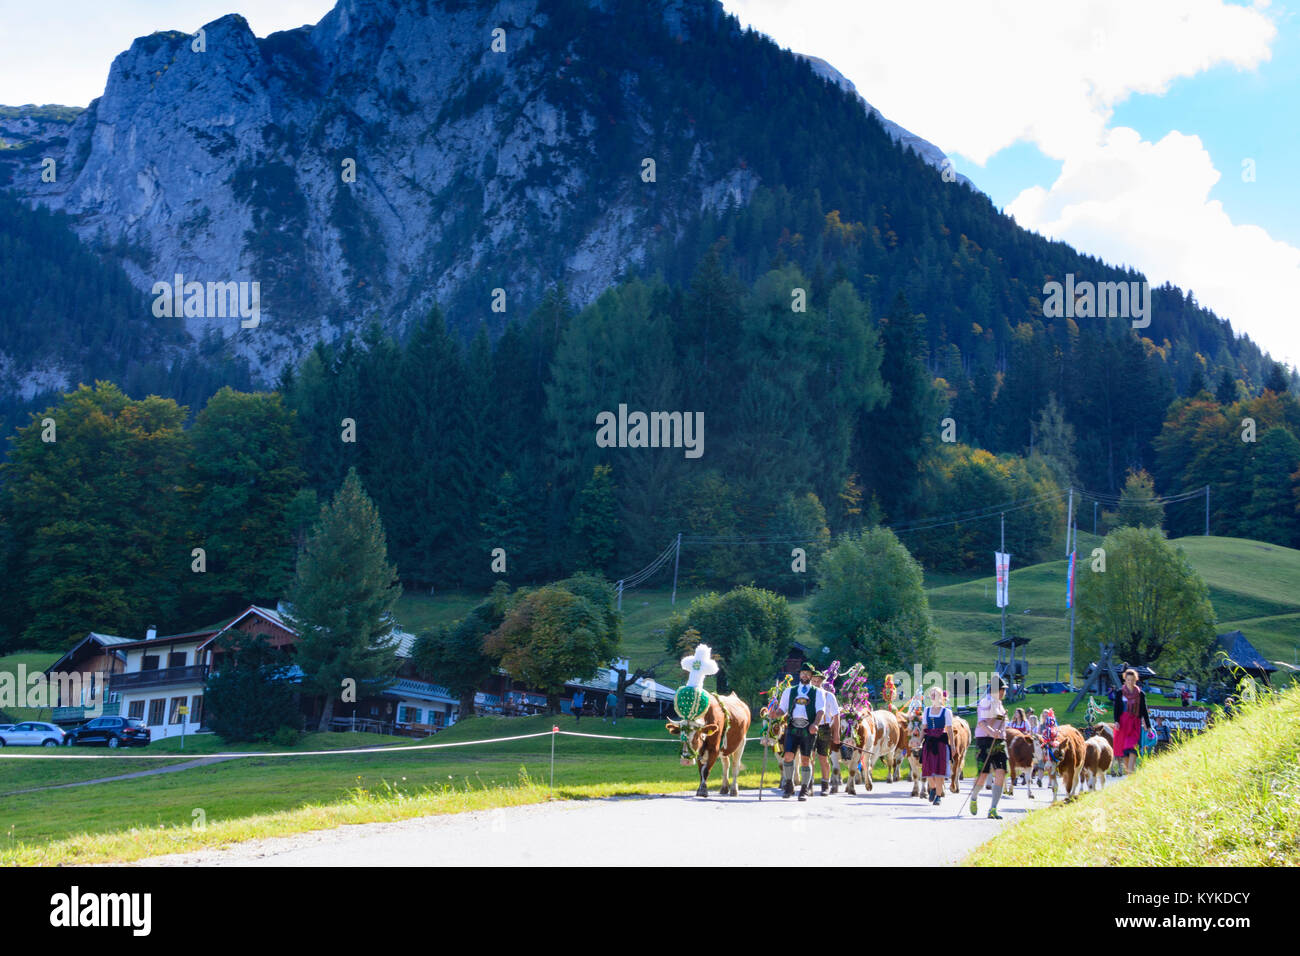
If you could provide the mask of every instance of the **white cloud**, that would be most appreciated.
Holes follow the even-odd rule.
[[[1300,297],[1300,250],[1270,238],[1262,228],[1233,222],[1208,192],[1220,178],[1198,137],[1174,131],[1156,143],[1143,142],[1133,130],[1109,128],[1114,107],[1133,94],[1163,95],[1173,81],[1219,66],[1250,70],[1267,61],[1277,30],[1264,1],[1246,7],[1215,0],[1097,0],[1083,3],[1005,0],[898,3],[819,0],[723,0],[741,21],[774,37],[783,46],[822,57],[853,81],[863,96],[889,118],[940,147],[980,163],[1019,140],[1033,143],[1046,156],[1063,161],[1060,177],[1050,188],[1030,187],[1007,207],[1020,223],[1109,261],[1141,268],[1154,282],[1174,281],[1278,356],[1300,361],[1300,325],[1293,316]]]
[[[1140,267],[1154,284],[1170,281],[1197,294],[1198,301],[1233,321],[1235,331],[1246,331],[1276,355],[1294,364],[1300,360],[1300,323],[1295,322],[1300,295],[1300,250],[1274,239],[1258,226],[1234,224],[1218,201],[1209,199],[1209,192],[1220,177],[1198,137],[1172,132],[1154,144],[1142,140],[1135,131],[1122,127],[1111,130],[1102,146],[1067,158],[1056,182],[1048,189],[1037,187],[1026,190],[1006,208],[1023,225],[1087,250],[1104,250],[1107,260]]]

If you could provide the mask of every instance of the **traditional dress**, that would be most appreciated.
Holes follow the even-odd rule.
[[[1126,685],[1120,689],[1123,709],[1118,717],[1117,726],[1114,732],[1114,751],[1122,757],[1130,751],[1138,751],[1141,736],[1142,692],[1137,686],[1130,688]],[[1117,700],[1117,711],[1121,702]]]
[[[946,730],[952,723],[952,711],[945,706],[936,714],[933,707],[928,707],[924,713],[925,721],[924,738],[922,748],[922,777],[946,777],[949,773],[949,747]]]

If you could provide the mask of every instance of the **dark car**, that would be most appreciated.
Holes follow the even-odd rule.
[[[65,739],[66,745],[81,744],[103,744],[111,748],[126,746],[147,746],[151,740],[151,731],[139,718],[105,716],[93,719],[68,733]]]
[[[1045,682],[1033,684],[1026,688],[1027,693],[1036,695],[1045,694],[1051,694],[1072,693],[1077,692],[1077,688],[1064,682],[1055,681],[1053,682]]]

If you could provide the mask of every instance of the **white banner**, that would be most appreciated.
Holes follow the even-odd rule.
[[[1009,589],[1009,573],[1010,553],[995,552],[995,564],[997,585],[996,606],[1000,608],[1009,605],[1008,593]]]

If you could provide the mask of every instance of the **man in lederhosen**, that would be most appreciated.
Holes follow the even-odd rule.
[[[822,695],[811,682],[813,668],[807,661],[800,666],[799,682],[783,691],[774,716],[788,715],[784,746],[785,751],[782,773],[782,791],[785,798],[793,796],[794,757],[796,752],[800,755],[802,785],[797,796],[800,801],[805,800],[812,783],[811,755],[815,747],[816,732],[823,719]]]
[[[840,747],[841,733],[839,705],[835,694],[824,687],[825,674],[814,669],[812,676],[812,683],[820,692],[822,699],[820,703],[823,713],[822,719],[817,731],[815,746],[820,772],[820,795],[827,795],[829,785],[831,794],[838,792],[840,784]]]

